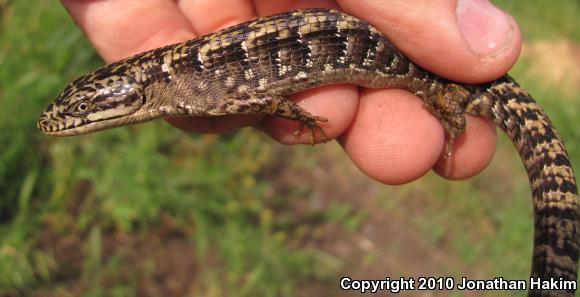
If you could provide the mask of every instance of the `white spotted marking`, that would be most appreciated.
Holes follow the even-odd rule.
[[[293,80],[298,81],[305,79],[307,79],[307,73],[303,71],[300,71],[300,72],[296,74],[293,78]]]
[[[207,89],[208,87],[208,85],[206,81],[204,80],[200,80],[198,84],[197,85],[197,89],[201,91],[203,91]]]
[[[246,41],[242,41],[240,44],[240,46],[242,50],[243,54],[243,58],[241,60],[249,63],[250,58],[249,55],[248,47],[247,46]]]
[[[244,93],[248,91],[249,89],[250,88],[246,85],[240,85],[238,88],[238,93]]]
[[[254,78],[255,76],[255,75],[252,69],[248,69],[244,71],[244,76],[246,80],[250,80]]]
[[[338,57],[337,62],[341,64],[345,64],[346,62],[346,58],[347,56],[349,43],[347,42],[342,43],[345,45],[345,49],[341,51],[341,55]]]
[[[234,76],[231,76],[227,77],[227,78],[225,82],[225,86],[229,88],[233,87],[235,85],[236,81],[235,77]]]
[[[407,74],[408,76],[413,77],[415,74],[416,68],[413,63],[409,63],[408,65],[408,69]]]
[[[379,50],[379,44],[377,44],[374,48],[370,47],[368,48],[366,52],[365,57],[362,64],[366,67],[370,67],[375,59],[376,58],[376,54]],[[373,39],[372,35],[369,39]]]
[[[291,71],[292,67],[291,65],[281,65],[280,69],[279,67],[279,73],[278,71],[279,76],[283,76],[284,75],[288,72]]]
[[[400,63],[400,59],[399,59],[398,55],[394,55],[393,59],[390,64],[389,67],[389,69],[396,69],[397,65]]]
[[[161,69],[164,74],[166,74],[166,78],[171,81],[173,79],[172,76],[172,71],[170,66],[169,66],[171,63],[171,58],[173,58],[169,55],[165,55],[164,58],[164,62],[161,66]]]
[[[312,46],[309,42],[307,45],[307,49],[308,49],[306,54],[305,61],[305,66],[306,68],[310,68],[313,66],[312,55]]]
[[[197,61],[199,62],[199,66],[201,69],[205,69],[204,63],[201,52],[199,50],[197,53]]]
[[[172,108],[169,106],[161,106],[157,109],[163,114],[168,114],[171,112]]]
[[[172,80],[172,76],[168,66],[167,64],[163,63],[161,67],[162,71],[162,72],[166,74],[168,79],[171,80]]]
[[[259,85],[259,87],[264,87],[268,82],[267,78],[263,78],[259,79],[258,83]]]

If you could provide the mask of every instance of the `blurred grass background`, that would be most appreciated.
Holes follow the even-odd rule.
[[[348,252],[335,252],[326,233],[363,237],[365,226],[372,225],[374,215],[387,218],[387,224],[395,224],[399,219],[434,254],[413,255],[427,262],[441,250],[445,251],[444,266],[432,268],[440,275],[472,275],[488,278],[501,275],[509,279],[528,278],[532,228],[528,183],[516,152],[507,139],[502,136],[493,165],[476,178],[460,182],[445,181],[432,174],[406,186],[390,187],[377,184],[356,173],[345,179],[359,188],[337,183],[337,175],[316,173],[347,162],[335,145],[284,148],[249,128],[223,135],[189,135],[171,128],[161,121],[73,138],[45,138],[34,128],[36,117],[69,80],[103,64],[57,1],[0,0],[0,296],[307,296],[307,292],[336,292],[338,275],[349,275]],[[526,43],[523,56],[511,73],[545,108],[566,142],[577,173],[580,156],[580,93],[577,85],[546,80],[542,71],[553,66],[538,65],[534,50],[536,44],[570,44],[575,55],[580,55],[580,4],[575,0],[540,1],[493,1],[510,12],[520,22]],[[374,279],[408,273],[393,267],[375,267]],[[364,252],[363,259],[372,264],[385,255],[371,249]],[[373,202],[364,206],[357,203],[360,188],[376,190],[364,192]],[[389,237],[388,254],[396,247],[405,250],[405,241]],[[562,57],[549,51],[539,53],[555,60]],[[463,296],[464,292],[450,292],[451,296]],[[331,188],[321,192],[322,184]]]

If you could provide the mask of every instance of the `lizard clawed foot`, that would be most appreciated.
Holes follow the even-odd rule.
[[[312,116],[312,118],[310,118],[304,121],[300,121],[300,125],[298,129],[293,133],[297,138],[305,127],[307,127],[310,131],[310,142],[313,146],[316,142],[316,135],[315,130],[318,130],[320,135],[320,141],[324,143],[325,142],[327,141],[326,136],[322,128],[316,123],[317,121],[321,122],[325,122],[329,121],[326,118],[318,116]]]
[[[445,159],[447,159],[451,158],[452,154],[454,138],[449,138],[446,142],[446,152],[444,156]]]
[[[447,132],[446,135],[445,139],[446,143],[446,152],[444,156],[445,159],[450,159],[453,153],[453,145],[455,142],[455,141],[459,135],[454,133],[451,133]]]

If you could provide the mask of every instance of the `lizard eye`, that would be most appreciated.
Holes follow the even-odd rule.
[[[90,109],[90,103],[86,101],[81,101],[77,103],[70,109],[70,114],[72,114],[74,116],[82,116],[87,114]]]

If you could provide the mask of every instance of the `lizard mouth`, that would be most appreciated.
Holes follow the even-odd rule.
[[[137,113],[127,118],[122,115],[118,115],[104,119],[98,118],[96,119],[84,117],[80,118],[73,117],[55,120],[50,115],[44,114],[37,120],[36,125],[38,129],[46,135],[55,136],[71,136],[85,134],[116,127],[143,122],[148,119],[149,114],[145,113]]]
[[[45,134],[49,135],[62,136],[76,135],[81,133],[73,129],[82,126],[87,126],[92,125],[85,120],[81,119],[71,119],[66,121],[56,122],[51,120],[44,116],[42,116],[36,123],[37,128]]]

